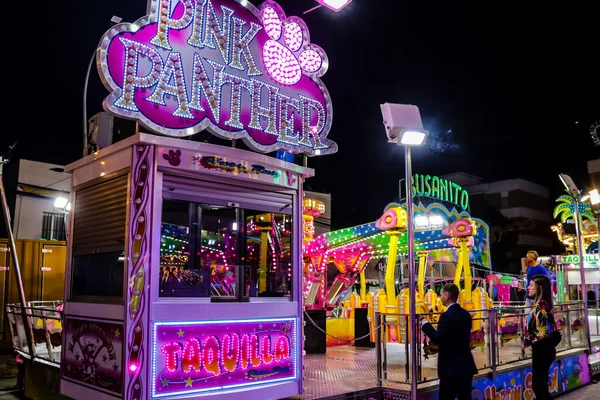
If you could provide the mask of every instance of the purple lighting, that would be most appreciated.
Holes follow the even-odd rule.
[[[308,29],[301,19],[294,17],[287,18],[281,9],[276,9],[276,4],[263,5],[261,14],[262,21],[266,32],[270,39],[265,44],[263,48],[263,58],[268,74],[276,81],[281,84],[290,86],[299,82],[302,76],[302,72],[309,73],[317,73],[323,65],[323,50],[316,46],[309,43]],[[283,30],[283,43],[280,42]]]
[[[131,372],[135,372],[136,371],[138,367],[137,364],[130,364],[129,369]]]
[[[171,137],[186,137],[208,129],[211,133],[224,139],[243,139],[254,151],[269,152],[280,149],[311,155],[323,155],[337,152],[337,145],[326,138],[332,125],[332,106],[328,91],[320,78],[327,72],[328,60],[323,49],[311,43],[309,31],[304,21],[297,17],[288,17],[277,3],[266,0],[259,9],[244,0],[148,0],[149,14],[134,22],[115,25],[101,39],[98,54],[98,66],[101,79],[110,93],[103,103],[106,110],[126,118],[138,120],[150,131]],[[317,135],[311,135],[312,127],[317,127]]]

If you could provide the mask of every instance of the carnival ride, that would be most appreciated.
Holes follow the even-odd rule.
[[[271,276],[270,282],[278,282],[281,286],[285,286],[285,290],[279,293],[285,293],[289,287],[289,279],[291,272],[289,262],[285,265],[289,260],[291,252],[290,227],[291,219],[284,214],[266,213],[246,217],[246,256],[249,264],[258,265],[258,295],[265,295],[275,292],[277,288],[267,286],[267,276]]]
[[[555,225],[551,226],[551,230],[556,234],[558,239],[565,247],[568,253],[574,253],[576,246],[576,235],[574,231],[570,231],[565,225],[569,219],[574,218],[575,214],[575,208],[576,204],[571,196],[562,195],[557,198],[558,203],[553,212],[553,217],[556,218],[560,216],[560,221]],[[598,249],[598,224],[596,220],[590,204],[586,203],[578,202],[578,213],[580,217],[580,221],[582,241],[582,253],[589,253],[593,248]]]
[[[342,315],[352,319],[354,308],[367,308],[371,327],[373,332],[375,311],[393,314],[408,314],[409,300],[409,289],[402,289],[397,296],[395,271],[398,256],[407,253],[407,235],[405,231],[407,224],[406,210],[399,204],[393,203],[387,206],[383,215],[377,221],[320,235],[305,246],[305,307],[309,309],[325,309],[329,316],[360,277],[360,294],[352,294],[344,303]],[[470,268],[470,261],[489,268],[489,229],[482,220],[471,218],[467,212],[450,211],[441,204],[434,203],[427,206],[421,204],[415,205],[415,220],[432,214],[441,217],[434,219],[437,225],[417,227],[415,234],[415,249],[419,256],[418,277],[416,298],[418,314],[443,311],[443,307],[434,290],[425,291],[425,277],[428,263],[435,261],[456,262],[454,281],[458,286],[464,279],[464,287],[461,291],[460,302],[468,310],[479,310],[491,307],[491,301],[486,292],[479,287],[473,290]],[[384,258],[388,258],[385,279],[385,288],[374,294],[366,290],[365,266],[373,259]],[[404,321],[398,321],[388,331],[387,341],[397,342],[401,340],[401,330],[405,329]],[[328,288],[327,267],[330,263],[335,265],[339,273]],[[473,332],[480,332],[482,328],[478,313],[474,313]],[[327,331],[340,332],[334,328],[335,318],[327,320]],[[474,334],[474,339],[482,335]]]
[[[204,278],[202,271],[187,268],[190,255],[189,242],[189,228],[171,224],[163,223],[161,235],[160,275],[161,289],[163,293],[170,290],[175,291],[177,286],[182,284],[189,286],[199,285]],[[202,268],[211,271],[208,275],[210,280],[210,294],[216,296],[233,296],[235,278],[230,270],[226,254],[223,249],[229,247],[233,237],[227,233],[223,233],[221,237],[216,233],[203,231],[202,245],[197,253],[199,257]]]

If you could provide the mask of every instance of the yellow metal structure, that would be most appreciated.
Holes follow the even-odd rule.
[[[23,281],[23,285],[27,301],[60,300],[64,298],[64,288],[67,252],[66,241],[50,241],[17,239],[15,243]],[[8,249],[8,239],[0,239],[0,295],[0,304],[2,312],[0,314],[0,329],[4,328],[5,308],[6,304],[19,303],[18,287],[15,276],[12,272],[14,262]],[[2,338],[8,337],[8,332],[2,332]]]
[[[385,230],[389,234],[390,240],[385,278],[385,282],[387,295],[387,304],[391,306],[396,306],[395,279],[395,269],[397,258],[397,253],[399,236],[404,229],[408,228],[407,211],[400,207],[391,207],[385,211],[383,215],[376,221],[376,226],[378,229]]]
[[[258,292],[261,293],[267,291],[267,284],[268,254],[269,234],[271,230],[272,214],[262,214],[256,216],[254,221],[260,230],[261,234],[260,251],[260,257],[258,275]]]

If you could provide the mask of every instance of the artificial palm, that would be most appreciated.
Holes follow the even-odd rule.
[[[571,217],[574,217],[575,209],[575,203],[574,199],[570,196],[565,195],[561,195],[556,201],[560,203],[554,210],[553,217],[556,218],[559,214],[561,217],[561,222],[564,223]],[[595,219],[592,213],[591,208],[589,204],[579,202],[578,207],[579,215],[582,221],[585,218],[593,222]]]

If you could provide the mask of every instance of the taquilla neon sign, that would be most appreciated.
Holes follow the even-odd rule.
[[[328,92],[320,78],[327,70],[328,60],[324,50],[311,43],[308,28],[300,18],[286,16],[280,6],[270,0],[263,3],[260,10],[243,0],[149,0],[149,14],[135,22],[116,25],[104,34],[99,44],[97,62],[101,78],[111,92],[102,105],[107,111],[128,118],[136,119],[149,129],[160,134],[178,137],[190,136],[205,129],[222,138],[243,140],[255,150],[265,152],[284,149],[309,155],[329,154],[337,151],[337,145],[326,138],[331,127],[332,107]]]

